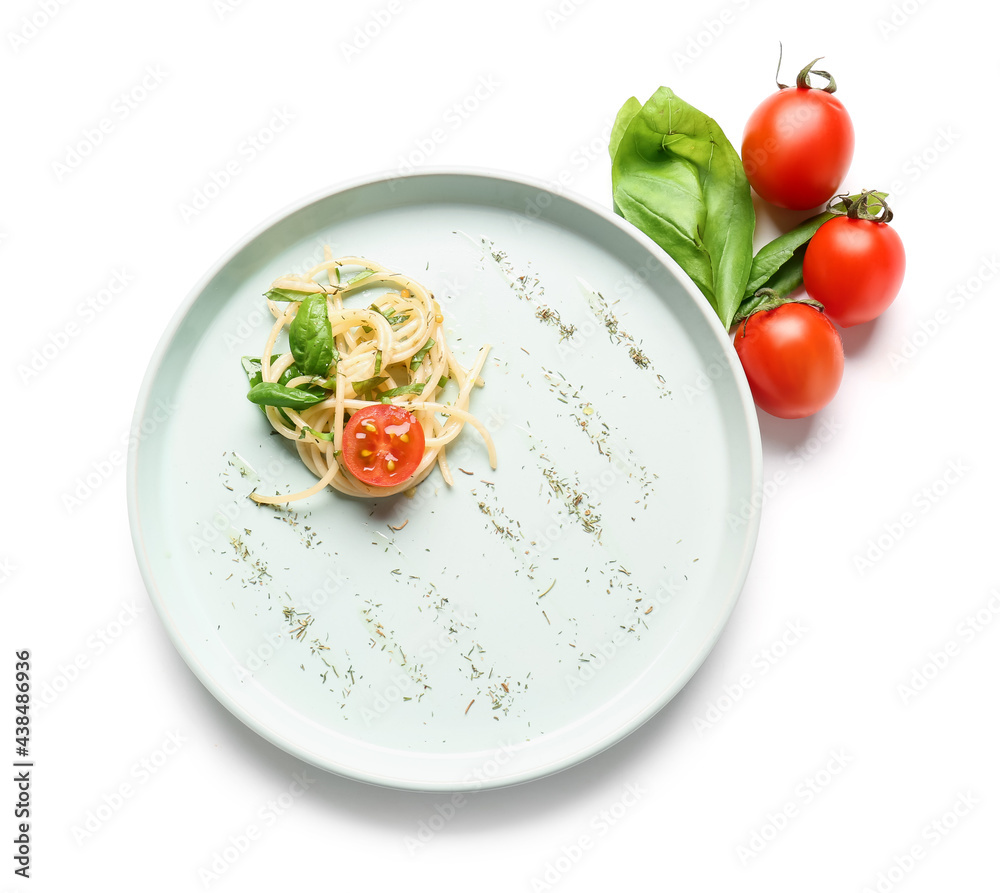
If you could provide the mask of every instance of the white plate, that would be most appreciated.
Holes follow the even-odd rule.
[[[150,596],[180,654],[221,703],[266,739],[315,766],[367,782],[420,790],[469,790],[521,782],[566,768],[619,741],[668,703],[702,663],[723,629],[745,579],[757,533],[761,456],[755,411],[731,344],[705,301],[666,255],[632,227],[609,212],[527,180],[476,172],[438,172],[356,183],[309,200],[252,233],[197,286],[163,338],[141,388],[129,461],[128,496],[135,550]],[[245,397],[242,355],[260,355],[270,323],[261,294],[276,275],[303,270],[321,258],[324,242],[337,254],[366,255],[421,280],[433,290],[447,315],[452,349],[467,362],[486,341],[494,346],[471,408],[494,432],[500,467],[492,472],[476,432],[467,429],[449,452],[457,481],[449,488],[436,470],[413,497],[359,502],[329,490],[293,507],[294,517],[250,502],[254,476],[241,477],[234,454],[244,457],[270,492],[297,490],[313,479]]]

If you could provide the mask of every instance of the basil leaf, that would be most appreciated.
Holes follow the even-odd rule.
[[[767,288],[782,296],[786,296],[801,286],[803,282],[803,261],[808,243],[798,247],[792,254],[790,259],[784,264],[769,278],[764,283],[760,288]]]
[[[273,288],[265,293],[265,297],[273,301],[280,302],[290,302],[301,301],[305,295],[317,294],[310,289],[297,290],[290,288]]]
[[[418,395],[422,393],[427,383],[414,383],[402,386],[387,390],[380,395],[383,402],[389,402],[389,399],[398,396],[413,394]]]
[[[829,212],[825,212],[808,219],[798,226],[763,246],[753,258],[744,297],[750,297],[764,286],[782,292],[782,286],[787,289],[786,294],[802,283],[802,257],[809,241],[822,224],[836,215]],[[782,273],[781,288],[774,284],[779,273]]]
[[[374,270],[365,270],[351,277],[345,284],[345,286],[349,286],[357,282],[367,278],[374,274]]]
[[[334,347],[331,324],[328,315],[326,294],[319,293],[305,297],[289,327],[289,346],[297,364],[303,374],[327,377],[334,360]]]
[[[411,357],[410,364],[410,368],[414,370],[418,369],[424,358],[435,344],[434,340],[429,338],[421,348]]]
[[[365,399],[362,395],[370,392],[373,395],[376,388],[381,384],[388,380],[386,376],[376,376],[368,379],[356,382],[352,382],[352,386],[359,399]]]
[[[244,356],[241,362],[251,388],[253,388],[262,382],[262,361],[260,357],[248,357]],[[285,386],[291,379],[301,376],[301,373],[294,361],[279,377],[278,383]],[[280,355],[275,354],[271,358],[272,365],[280,359]],[[291,420],[281,411],[282,418],[291,426]],[[317,393],[313,387],[307,386],[310,392]],[[262,413],[266,413],[265,407],[261,404],[260,409]]]
[[[679,98],[669,88],[661,87],[630,120],[620,135],[612,164],[613,199],[616,211],[660,245],[696,283],[727,329],[743,297],[752,259],[752,239],[755,221],[750,189],[739,156],[715,121]],[[620,121],[629,114],[629,102],[620,113]]]
[[[241,358],[241,363],[251,388],[262,382],[262,358],[245,356]],[[271,359],[272,364],[278,358],[277,355],[273,355]]]
[[[241,361],[251,388],[262,381],[262,359],[258,357],[250,357],[244,356]],[[279,377],[278,383],[284,385],[293,379],[304,375],[294,361]],[[325,383],[317,382],[329,390],[335,389],[335,382],[331,380]],[[276,363],[281,357],[276,354],[271,356],[271,364]],[[310,390],[315,390],[310,384],[305,387]]]
[[[384,309],[373,303],[368,309],[379,314],[385,318],[391,327],[408,319],[408,314],[402,313],[397,315],[393,314],[391,308]],[[369,334],[374,330],[369,326],[362,326],[362,330],[365,334]]]
[[[311,393],[302,389],[283,385],[271,382],[260,382],[250,389],[247,395],[247,399],[260,406],[270,406],[300,409],[314,405],[325,399],[325,393],[321,394]]]
[[[408,314],[404,313],[394,314],[391,308],[382,309],[376,304],[371,304],[369,308],[371,311],[376,312],[383,316],[391,326],[393,326],[408,319]],[[371,332],[371,327],[363,327],[366,334]]]
[[[611,132],[609,144],[609,152],[613,161],[622,138],[630,122],[643,107],[634,95],[628,99],[619,111],[614,122]]]

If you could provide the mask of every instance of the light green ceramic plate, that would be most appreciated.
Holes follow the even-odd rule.
[[[139,396],[127,495],[137,558],[153,603],[183,658],[223,705],[266,739],[316,766],[367,782],[419,790],[468,790],[522,782],[569,767],[618,742],[668,703],[702,663],[720,634],[745,580],[757,532],[762,459],[755,410],[730,342],[702,296],[666,255],[635,229],[604,209],[520,178],[475,172],[437,172],[355,183],[310,199],[250,234],[194,290],[160,343]],[[494,346],[471,409],[492,430],[500,460],[494,472],[475,432],[468,429],[450,450],[454,487],[434,472],[413,497],[358,502],[329,490],[287,511],[258,507],[246,497],[253,487],[291,492],[308,484],[312,477],[245,396],[241,356],[260,354],[270,325],[262,294],[279,274],[303,271],[321,258],[324,243],[335,253],[368,256],[426,283],[443,306],[453,351],[468,362],[484,342]]]

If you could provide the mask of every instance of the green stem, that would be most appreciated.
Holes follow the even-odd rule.
[[[831,73],[820,70],[814,70],[813,66],[824,57],[817,57],[799,72],[796,78],[796,87],[803,89],[820,89],[825,92],[834,93],[838,87]],[[781,83],[779,79],[784,46],[779,41],[779,60],[775,78],[776,83],[779,89],[787,89],[789,85]],[[826,78],[828,82],[826,86],[813,88],[810,79],[811,73]]]
[[[893,218],[893,213],[886,201],[887,193],[870,190],[864,190],[855,197],[847,194],[835,196],[829,204],[828,209],[831,213],[847,217],[851,219],[859,219],[879,223],[889,223]],[[872,205],[878,206],[879,210],[877,214],[872,212]]]
[[[814,70],[813,67],[822,57],[817,57],[800,71],[796,79],[796,86],[799,88],[813,88],[813,86],[810,81],[810,74],[814,74],[826,78],[828,82],[826,86],[815,88],[832,94],[836,91],[837,87],[835,80],[829,72],[820,70]]]

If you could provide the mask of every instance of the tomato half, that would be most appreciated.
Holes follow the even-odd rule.
[[[342,457],[349,472],[362,483],[377,487],[391,487],[404,482],[414,474],[424,454],[425,438],[420,422],[404,407],[393,404],[374,404],[356,411],[345,425],[342,446]]]
[[[759,311],[738,324],[734,345],[742,364],[756,404],[765,411],[780,418],[800,418],[814,414],[832,400],[840,386],[844,367],[844,353],[840,336],[831,322],[822,312],[804,303],[787,303],[770,310]]]
[[[848,327],[867,322],[877,317],[892,303],[901,288],[905,270],[905,253],[901,238],[889,224],[872,220],[836,217],[823,224],[810,240],[803,259],[803,281],[809,295],[824,305],[825,311],[839,325]]]
[[[783,208],[805,210],[824,204],[836,193],[850,166],[854,148],[854,129],[847,111],[838,99],[823,89],[797,86],[783,88],[763,101],[750,116],[744,131],[741,153],[745,171],[751,186],[764,200]]]

